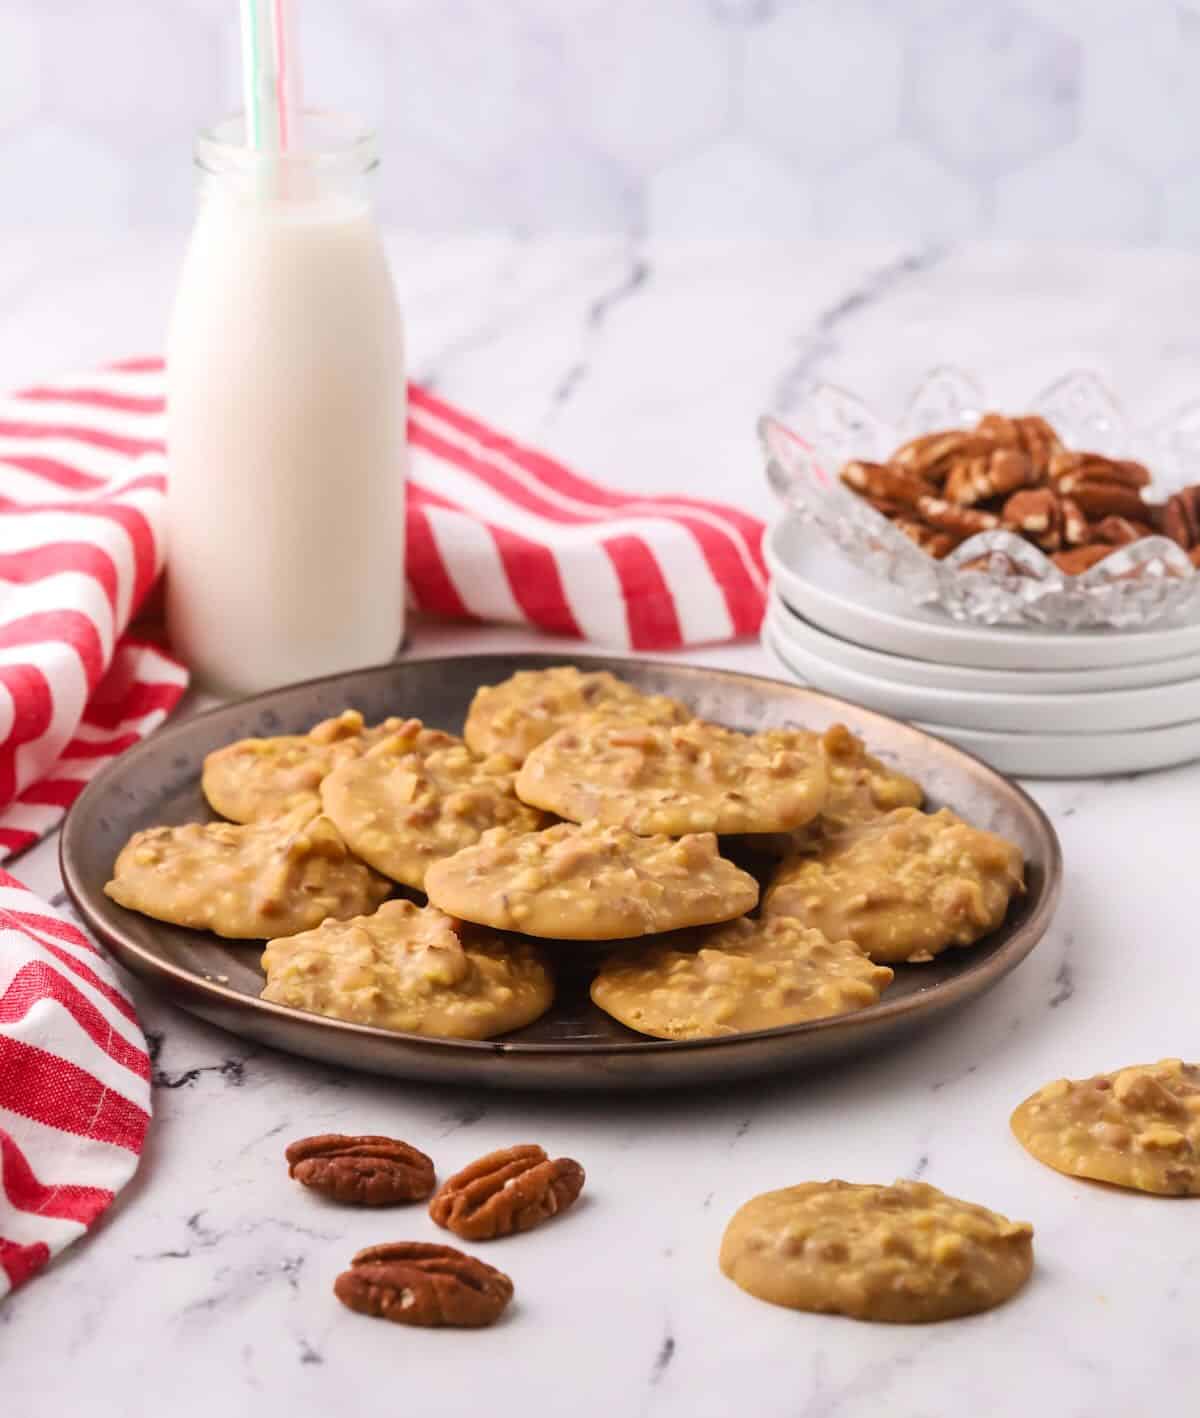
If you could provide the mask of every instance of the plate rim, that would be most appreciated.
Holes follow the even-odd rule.
[[[795,643],[791,648],[796,655],[829,664],[840,674],[856,679],[875,682],[887,692],[896,691],[906,695],[924,695],[931,701],[930,714],[936,708],[947,707],[956,701],[969,708],[985,709],[989,707],[1033,711],[1053,705],[1068,713],[1072,708],[1082,711],[1102,708],[1100,701],[1119,700],[1128,709],[1131,696],[1166,696],[1172,691],[1191,691],[1200,696],[1200,675],[1164,684],[1099,690],[1051,692],[1044,693],[991,690],[950,689],[939,686],[917,686],[882,676],[875,677],[827,659],[814,649]],[[1142,732],[1171,727],[1180,727],[1200,721],[1200,703],[1199,699],[1194,713],[1159,722],[1117,730],[1085,731],[1099,733]],[[769,608],[767,614],[773,628],[785,641],[789,640],[788,624],[775,603]],[[1077,736],[1068,730],[1051,730],[1072,737]],[[932,721],[940,721],[935,714]]]
[[[926,660],[863,644],[827,629],[812,621],[788,601],[781,585],[775,581],[768,594],[768,615],[773,609],[783,613],[777,622],[782,635],[797,642],[813,641],[811,651],[836,664],[843,663],[823,648],[827,641],[846,650],[847,667],[862,673],[868,672],[855,662],[858,656],[864,657],[863,665],[875,661],[888,662],[922,674],[931,671],[948,678],[936,686],[948,692],[966,691],[977,685],[976,676],[1030,680],[1050,678],[1064,687],[1042,690],[1043,696],[1056,697],[1078,694],[1120,693],[1135,689],[1163,688],[1200,678],[1200,648],[1181,657],[1194,661],[1194,667],[1180,675],[1147,683],[1132,683],[1074,689],[1064,682],[1091,675],[1110,675],[1124,671],[1173,670],[1176,657],[1068,670],[1007,669],[998,667],[970,666]],[[975,688],[975,692],[1011,693],[1018,694],[1026,691]],[[873,673],[886,680],[888,664],[882,664]]]
[[[201,995],[214,1006],[250,1011],[355,1037],[368,1037],[451,1057],[467,1053],[538,1058],[625,1055],[704,1053],[757,1040],[813,1035],[845,1027],[848,1021],[893,1022],[921,1009],[939,1013],[983,993],[1021,963],[1043,938],[1054,917],[1063,889],[1062,847],[1051,820],[1034,798],[1021,786],[974,753],[909,722],[789,680],[749,672],[641,656],[598,653],[591,647],[584,652],[501,651],[405,658],[301,680],[209,708],[176,723],[169,723],[107,764],[86,786],[66,813],[58,839],[58,860],[64,888],[84,923],[127,968],[156,984],[165,981],[172,1003],[179,992]],[[922,739],[929,739],[983,773],[1027,811],[1044,850],[1044,883],[1034,909],[1001,946],[973,970],[937,983],[932,989],[880,1000],[862,1010],[760,1030],[689,1040],[667,1040],[648,1037],[591,1044],[579,1041],[467,1040],[408,1033],[317,1014],[248,995],[166,960],[133,940],[111,930],[91,912],[90,889],[79,880],[73,849],[74,839],[93,803],[101,801],[110,779],[129,769],[139,755],[187,737],[197,724],[287,692],[313,688],[370,673],[384,675],[402,667],[466,661],[486,663],[518,659],[531,669],[595,659],[705,678],[718,677],[742,685],[762,683],[835,706],[845,706]],[[127,956],[139,962],[137,967],[126,964]]]

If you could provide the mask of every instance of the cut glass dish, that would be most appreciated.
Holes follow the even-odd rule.
[[[770,486],[791,510],[829,537],[856,566],[902,590],[915,604],[939,607],[954,619],[983,624],[1030,624],[1061,629],[1116,627],[1126,629],[1200,615],[1200,574],[1173,540],[1155,534],[1118,549],[1081,575],[1066,575],[1036,545],[1007,530],[984,531],[963,542],[945,559],[937,561],[838,479],[839,471],[848,460],[884,461],[903,441],[933,430],[971,427],[991,404],[973,377],[945,367],[931,372],[915,391],[901,420],[887,421],[855,395],[829,385],[816,385],[789,414],[787,422],[765,415],[758,424]],[[1147,433],[1131,429],[1116,399],[1095,374],[1075,371],[1057,380],[1033,400],[1029,410],[1047,418],[1068,448],[1143,461],[1154,477],[1146,496],[1160,500],[1200,479],[1200,403],[1189,405]]]

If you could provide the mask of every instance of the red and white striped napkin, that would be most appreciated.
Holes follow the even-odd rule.
[[[0,870],[0,1299],[96,1222],[135,1171],[150,1117],[150,1067],[145,1041],[133,1007],[106,960],[78,929],[6,873]]]
[[[52,829],[92,775],[163,721],[187,687],[186,667],[129,628],[162,569],[164,374],[161,360],[136,360],[0,399],[0,860]],[[766,582],[759,522],[731,507],[687,497],[637,496],[605,489],[415,386],[410,392],[407,570],[413,604],[443,615],[530,625],[623,649],[662,650],[754,634],[763,616]],[[99,1217],[136,1166],[149,1116],[149,1060],[134,1009],[106,962],[79,930],[0,871],[0,1296],[27,1278]]]

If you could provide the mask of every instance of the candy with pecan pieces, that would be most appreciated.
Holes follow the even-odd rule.
[[[343,1304],[357,1312],[403,1324],[426,1327],[483,1327],[497,1321],[515,1293],[511,1278],[490,1265],[448,1246],[416,1242],[390,1242],[361,1249],[334,1282],[334,1293]]]
[[[1189,551],[1200,545],[1200,484],[1186,488],[1169,498],[1162,512],[1162,531],[1185,550]]]
[[[429,1205],[430,1216],[438,1224],[466,1240],[483,1241],[529,1230],[569,1207],[577,1199],[585,1180],[584,1168],[570,1158],[549,1159],[544,1149],[535,1145],[520,1145],[488,1153],[445,1181]]]
[[[345,1205],[382,1206],[423,1201],[434,1190],[435,1172],[431,1158],[405,1142],[383,1136],[327,1134],[300,1139],[286,1147],[289,1175],[305,1186]]]

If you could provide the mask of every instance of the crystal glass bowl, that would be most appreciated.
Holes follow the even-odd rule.
[[[939,607],[955,619],[984,624],[1033,624],[1061,629],[1104,627],[1138,628],[1164,619],[1200,616],[1200,575],[1174,540],[1155,534],[1120,548],[1081,575],[1066,575],[1035,545],[1007,530],[986,531],[967,539],[942,561],[930,556],[837,478],[841,467],[851,459],[883,461],[905,440],[933,430],[971,427],[990,405],[977,381],[961,371],[943,368],[928,374],[911,399],[902,420],[884,420],[854,394],[821,384],[802,399],[787,424],[769,415],[759,421],[769,483],[786,505],[830,538],[859,567],[901,589],[914,603]],[[1018,413],[1035,412],[1049,419],[1067,448],[1143,460],[1155,478],[1146,496],[1161,499],[1200,479],[1200,404],[1189,406],[1147,433],[1131,431],[1115,398],[1095,374],[1079,371],[1060,378]]]

